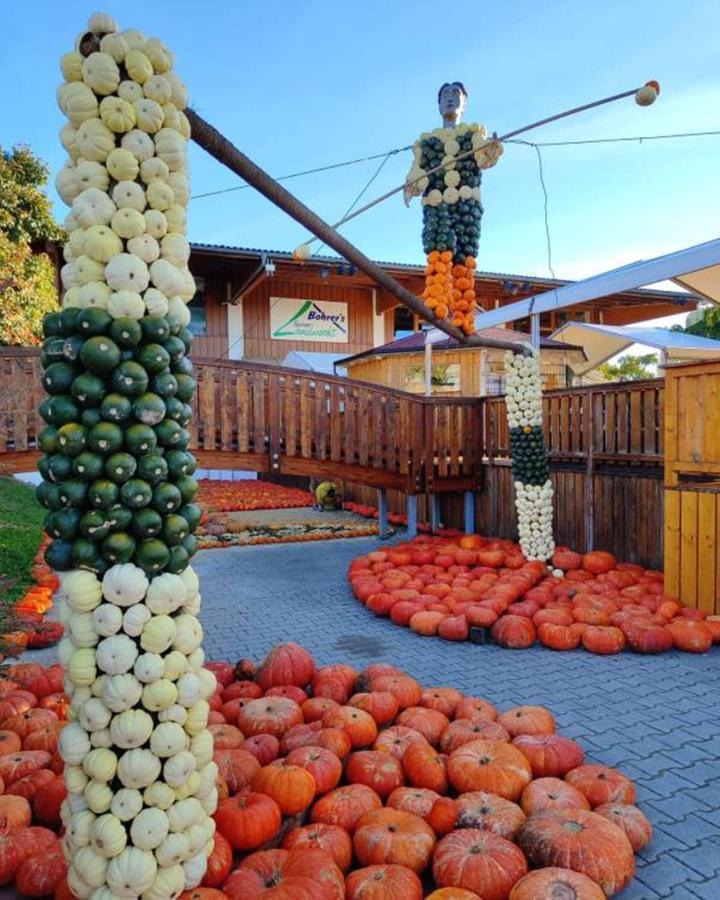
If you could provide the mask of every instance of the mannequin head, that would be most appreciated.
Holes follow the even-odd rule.
[[[445,127],[455,127],[461,119],[467,103],[467,91],[462,82],[452,82],[450,83],[444,83],[439,90],[438,95],[438,107]]]

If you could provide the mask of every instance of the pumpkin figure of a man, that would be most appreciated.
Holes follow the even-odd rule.
[[[421,136],[413,145],[414,163],[407,177],[404,197],[407,205],[413,196],[421,196],[423,207],[423,247],[427,255],[426,286],[423,295],[426,304],[439,319],[451,318],[451,323],[469,334],[475,331],[474,321],[476,305],[474,279],[483,209],[480,198],[481,171],[496,164],[502,152],[501,143],[489,140],[484,126],[460,122],[467,101],[467,91],[461,82],[444,83],[438,92],[438,103],[444,126]],[[434,173],[430,171],[439,166],[444,168]]]

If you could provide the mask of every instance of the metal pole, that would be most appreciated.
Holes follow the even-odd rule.
[[[424,372],[425,396],[431,397],[432,393],[432,344],[426,340],[424,352]]]
[[[540,347],[541,334],[540,331],[540,314],[533,314],[531,317],[531,344],[535,350],[539,351]]]
[[[379,537],[385,540],[388,536],[388,511],[387,494],[386,489],[378,489],[378,509]]]
[[[409,494],[407,497],[407,536],[410,538],[414,538],[417,534],[417,494]]]

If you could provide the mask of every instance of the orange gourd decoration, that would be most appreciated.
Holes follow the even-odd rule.
[[[435,846],[435,835],[431,827],[421,818],[411,813],[395,809],[386,808],[370,812],[361,817],[357,824],[353,837],[353,845],[356,856],[362,865],[398,864],[404,866],[419,874],[423,872],[429,863]]]
[[[560,779],[553,777],[544,777],[533,780],[522,792],[520,804],[525,813],[529,815],[549,809],[590,809],[590,804],[585,795],[576,787]]]
[[[480,739],[502,741],[510,741],[510,736],[506,729],[496,721],[477,719],[457,719],[450,724],[443,733],[440,742],[440,749],[445,753],[450,753],[459,747],[474,740]]]
[[[356,749],[370,746],[377,736],[378,730],[374,718],[368,713],[355,707],[347,705],[334,709],[327,713],[322,722],[324,728],[338,728],[346,733],[350,740],[351,746]]]
[[[426,788],[406,787],[398,787],[390,794],[386,801],[386,806],[415,814],[426,820],[435,804],[441,797],[437,792]]]
[[[550,867],[541,869],[529,873],[516,884],[510,893],[509,900],[564,900],[605,900],[605,895],[598,885],[584,874],[568,869]]]
[[[374,865],[357,869],[349,874],[346,879],[346,900],[422,900],[423,896],[422,882],[418,876],[411,870],[403,866],[393,865]]]
[[[316,790],[314,778],[306,769],[290,763],[285,759],[278,759],[266,766],[259,769],[253,777],[251,786],[252,790],[269,795],[278,805],[283,815],[291,816],[304,810],[311,804],[315,796]]]
[[[437,687],[422,689],[421,698],[418,705],[426,708],[437,710],[449,718],[453,718],[458,705],[464,698],[463,692],[451,687]]]
[[[530,765],[524,755],[509,743],[495,741],[477,740],[461,746],[450,755],[447,766],[448,774],[451,783],[458,792],[479,791],[486,791],[514,801],[520,798],[523,790],[531,780],[532,776]]]
[[[287,763],[304,769],[309,772],[315,783],[315,791],[317,795],[325,794],[337,786],[342,776],[342,764],[336,755],[328,749],[312,745],[308,745],[291,751],[286,758]]]
[[[345,777],[350,784],[363,784],[369,786],[384,798],[397,788],[403,785],[405,780],[403,768],[399,760],[388,752],[371,750],[355,752],[351,755],[345,767]]]
[[[300,849],[317,849],[329,854],[343,873],[349,870],[352,860],[353,851],[351,838],[347,832],[338,826],[319,823],[292,829],[283,840],[282,848],[287,850]]]
[[[294,725],[302,723],[303,719],[301,708],[294,700],[283,697],[264,697],[249,701],[237,711],[237,725],[246,737],[264,733],[268,733],[280,737],[290,728]]]
[[[534,778],[547,777],[561,777],[571,770],[581,765],[584,760],[584,753],[581,746],[574,740],[555,734],[547,735],[520,735],[513,739],[512,743],[526,756],[531,766]]]
[[[622,829],[636,853],[642,849],[651,842],[653,834],[652,825],[644,814],[635,805],[616,803],[606,803],[596,807],[594,811]]]
[[[508,710],[499,717],[498,721],[508,732],[513,738],[519,735],[545,735],[554,733],[556,729],[555,721],[551,712],[544,707],[536,706],[520,706]]]
[[[303,848],[289,851],[282,849],[259,851],[245,858],[225,882],[222,889],[230,900],[260,900],[265,897],[275,900],[298,900],[302,898],[326,898],[330,900],[343,900],[345,891],[343,874],[335,864],[331,856],[319,850]]]
[[[217,829],[236,850],[253,850],[272,838],[279,831],[282,815],[280,809],[276,802],[265,794],[244,791],[219,802],[215,817]]]
[[[635,788],[631,781],[618,770],[598,764],[589,764],[580,766],[572,770],[565,775],[566,782],[579,789],[587,798],[593,808],[610,802],[629,804],[634,804],[636,797]]]
[[[7,832],[11,832],[29,825],[32,817],[32,813],[30,805],[26,797],[10,794],[5,794],[0,797],[0,830]]]
[[[348,701],[349,705],[363,710],[371,715],[379,727],[387,725],[394,721],[398,713],[399,707],[398,701],[392,693],[385,691],[373,691],[354,694]]]
[[[473,891],[485,900],[506,900],[513,886],[527,873],[528,865],[522,851],[513,843],[493,833],[476,829],[462,829],[450,833],[440,840],[435,851],[432,869],[435,882],[438,887],[458,887]]]
[[[455,708],[454,719],[473,719],[478,718],[482,720],[497,720],[499,713],[495,706],[488,701],[484,699],[476,697],[464,697]]]
[[[402,764],[410,784],[416,787],[426,788],[444,795],[448,788],[448,776],[445,756],[423,740],[411,742],[405,751],[402,758]]]
[[[264,690],[274,686],[283,685],[293,685],[302,688],[311,683],[315,674],[315,666],[312,657],[306,649],[294,643],[285,643],[273,648],[258,669],[255,677],[258,685]]]
[[[474,828],[495,833],[502,837],[512,840],[527,818],[520,806],[495,794],[484,792],[468,792],[460,795],[455,802],[458,808],[456,824],[457,828]]]
[[[408,727],[418,732],[433,746],[438,747],[443,733],[450,723],[448,717],[440,711],[420,706],[405,708],[396,718],[397,725]]]
[[[310,818],[311,822],[336,825],[352,834],[360,818],[365,814],[382,807],[382,800],[376,792],[367,786],[357,784],[337,788],[317,800],[312,808]]]
[[[373,745],[373,749],[388,752],[397,758],[402,760],[405,752],[410,744],[419,742],[426,743],[422,735],[417,732],[413,729],[401,726],[391,726],[381,732]]]
[[[238,749],[222,749],[214,751],[214,760],[218,767],[219,772],[227,784],[230,795],[249,787],[256,773],[260,768],[260,764],[254,755],[245,750],[237,748]]]

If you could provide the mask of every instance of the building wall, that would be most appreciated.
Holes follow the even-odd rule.
[[[204,335],[197,334],[194,341],[192,355],[196,357],[219,358],[226,358],[228,354],[228,319],[227,308],[225,304],[227,293],[227,283],[225,278],[216,274],[208,274],[203,276],[205,285],[204,289],[206,318],[206,331]]]

